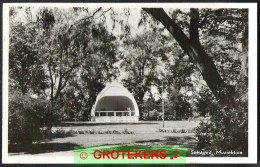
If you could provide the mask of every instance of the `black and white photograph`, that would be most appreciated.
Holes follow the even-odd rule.
[[[4,4],[3,52],[3,147],[4,162],[28,163],[46,163],[50,162],[73,163],[74,147],[79,146],[162,146],[181,145],[186,148],[186,162],[234,163],[234,160],[217,161],[223,158],[235,158],[236,162],[249,162],[256,163],[257,133],[257,101],[256,96],[257,86],[256,21],[256,4],[183,4],[103,4],[50,4]],[[196,161],[197,156],[205,159]],[[48,157],[53,159],[48,162]],[[206,160],[212,158],[212,162]]]

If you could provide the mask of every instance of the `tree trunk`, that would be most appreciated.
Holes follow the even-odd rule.
[[[142,90],[138,91],[141,92],[137,95],[138,96],[134,98],[137,99],[137,103],[139,110],[139,120],[143,120],[143,116],[144,104],[144,99],[143,101],[144,97],[144,91],[140,91]]]
[[[247,102],[248,96],[248,22],[247,11],[244,13],[243,14],[244,21],[243,24],[244,24],[243,29],[241,42],[242,44],[242,53],[240,58],[241,64],[241,68],[238,83],[236,86],[236,91],[238,95],[237,95],[242,102]]]
[[[189,28],[190,36],[190,41],[195,44],[200,44],[199,37],[199,13],[198,9],[191,8],[190,11],[190,30]]]
[[[173,36],[179,44],[184,51],[185,52],[194,60],[204,79],[214,95],[224,104],[231,104],[229,103],[234,101],[232,97],[234,93],[234,88],[231,86],[227,85],[221,77],[217,70],[215,65],[211,57],[209,57],[202,47],[200,43],[195,41],[197,41],[198,37],[193,38],[192,36],[193,41],[192,41],[186,36],[182,30],[166,13],[162,8],[143,8],[146,12],[152,15],[152,17],[162,23]]]

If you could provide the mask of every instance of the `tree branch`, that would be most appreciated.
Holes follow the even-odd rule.
[[[102,13],[99,17],[95,18],[94,18],[96,14],[102,10],[102,7],[98,8],[95,12],[94,11],[92,15],[85,18],[83,18],[77,21],[72,25],[71,25],[67,31],[69,32],[69,30],[70,32],[73,27],[74,26],[85,20],[87,20],[92,19],[90,18],[96,19],[102,16],[104,16],[104,14],[112,9],[113,8],[109,8],[108,10],[102,12]]]
[[[209,11],[208,9],[205,13],[203,20],[200,22],[198,27],[201,28],[206,22],[207,21],[210,14],[209,15]]]
[[[169,17],[167,13],[161,8],[143,8],[143,10],[150,14],[154,18],[162,23],[172,35],[176,40],[184,51],[185,52],[194,60],[203,77],[203,78],[207,83],[207,84],[215,96],[224,104],[229,104],[231,98],[230,98],[233,94],[233,87],[228,86],[221,77],[217,70],[215,65],[211,57],[210,58],[200,44],[196,44],[192,43],[190,39],[186,36],[180,27],[175,23],[173,19]]]

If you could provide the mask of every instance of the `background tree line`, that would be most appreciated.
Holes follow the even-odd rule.
[[[9,80],[9,125],[11,130],[9,136],[13,144],[22,139],[16,132],[31,134],[43,127],[49,129],[60,121],[75,120],[90,120],[90,111],[98,93],[105,87],[106,83],[121,78],[122,84],[132,92],[138,104],[141,120],[161,120],[161,96],[165,98],[165,120],[180,120],[202,116],[210,118],[197,129],[198,147],[203,148],[209,147],[216,148],[230,148],[247,150],[247,89],[248,13],[247,9],[194,9],[184,10],[142,9],[138,27],[142,32],[133,33],[133,29],[128,20],[131,14],[131,9],[123,9],[121,15],[113,8],[106,9],[102,8],[93,9],[85,8],[71,8],[67,10],[55,8],[40,8],[36,10],[29,8],[10,8]],[[26,18],[21,20],[16,19],[22,9]],[[112,32],[108,27],[109,16],[112,24]],[[113,30],[119,28],[121,33],[115,34]],[[29,131],[22,131],[25,126],[30,126]],[[165,88],[162,93],[162,83]],[[37,130],[30,130],[33,126]],[[243,140],[238,142],[237,137]],[[36,140],[32,138],[29,142]],[[29,114],[24,114],[26,110]]]

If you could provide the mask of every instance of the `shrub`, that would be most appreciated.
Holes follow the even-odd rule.
[[[134,134],[134,132],[133,131],[129,131],[126,127],[122,133],[123,134]]]
[[[196,130],[192,129],[179,129],[181,130],[175,129],[169,129],[159,128],[159,132],[170,133],[192,133]]]
[[[104,132],[107,134],[112,134],[112,131],[108,130]]]
[[[52,131],[51,135],[47,137],[50,138],[63,138],[73,136],[76,134],[77,134],[77,132],[73,130],[66,131],[62,129],[59,129]]]
[[[188,132],[184,129],[181,129],[180,133],[186,133]]]
[[[79,134],[83,134],[86,133],[82,130],[79,130],[78,133]]]
[[[115,130],[113,130],[113,134],[121,134],[119,131]]]
[[[8,122],[8,139],[11,144],[21,144],[25,146],[30,145],[35,141],[39,141],[50,134],[51,134],[51,127],[53,122],[57,122],[52,110],[48,102],[44,100],[40,99],[35,99],[25,95],[11,95],[9,99]]]
[[[100,130],[98,130],[97,133],[100,134],[104,134],[104,131]]]
[[[173,129],[172,128],[171,133],[177,133],[179,132],[175,129]]]
[[[198,149],[215,150],[227,150],[242,151],[245,156],[248,152],[248,113],[247,102],[241,102],[232,108],[228,109],[219,105],[218,106],[218,110],[215,110],[215,112],[211,112],[211,118],[207,121],[202,121],[199,126],[196,130],[196,135],[199,141],[197,147]],[[216,106],[216,104],[213,105]]]
[[[97,132],[93,129],[88,132],[91,134],[95,134]]]
[[[66,132],[66,136],[72,136],[76,134],[77,134],[77,132],[73,130],[70,130]]]
[[[55,138],[62,138],[66,137],[66,133],[65,130],[58,129],[52,133],[52,137]]]
[[[84,131],[80,130],[76,132],[79,134],[131,134],[135,133],[132,131],[128,131],[130,130],[124,129],[123,131],[113,130],[106,130],[96,129],[98,130],[93,129],[89,129]]]

